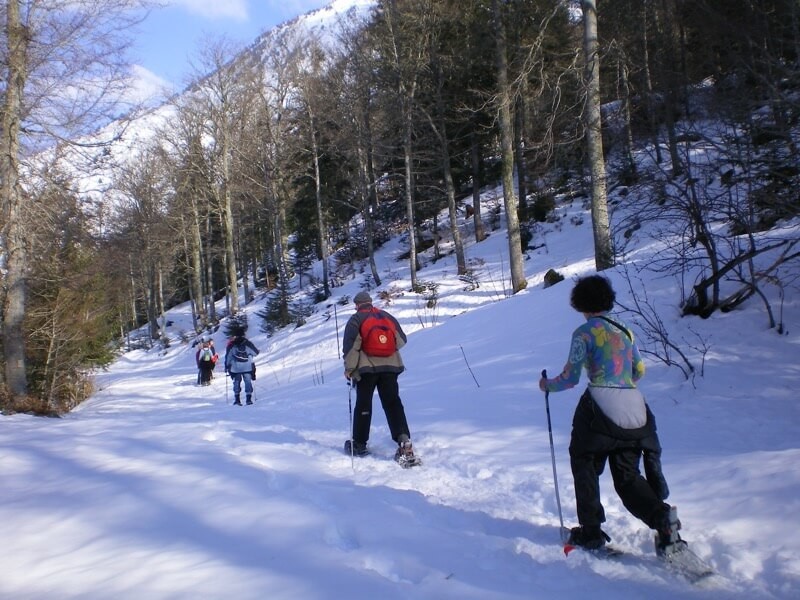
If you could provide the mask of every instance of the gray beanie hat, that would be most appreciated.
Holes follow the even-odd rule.
[[[355,296],[353,300],[356,305],[363,304],[371,304],[372,300],[371,296],[365,291],[359,291]]]

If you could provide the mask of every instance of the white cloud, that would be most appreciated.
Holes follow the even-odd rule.
[[[247,20],[249,16],[247,0],[170,0],[173,5],[182,7],[189,12],[208,19],[221,18],[229,18],[241,21]]]

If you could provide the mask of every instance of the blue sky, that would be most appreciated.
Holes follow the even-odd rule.
[[[205,41],[224,37],[245,47],[261,33],[297,16],[330,4],[332,0],[164,0],[164,8],[155,9],[141,25],[130,55],[132,61],[138,68],[138,77],[156,82],[159,78],[175,89],[182,89],[192,75],[191,58],[197,56]]]

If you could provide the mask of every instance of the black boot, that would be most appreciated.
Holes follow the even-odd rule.
[[[677,515],[677,508],[674,506],[665,505],[665,509],[657,521],[655,541],[656,552],[658,556],[668,556],[686,549],[688,546],[687,542],[682,539],[679,533],[681,525]]]
[[[248,394],[246,397],[246,404],[248,405],[252,405],[253,403],[252,398],[251,400],[251,395]]]
[[[567,544],[581,547],[592,550],[603,547],[606,543],[611,541],[610,537],[601,529],[599,525],[586,525],[578,527],[571,528]]]
[[[360,443],[358,442],[352,443],[351,440],[345,440],[345,454],[351,454],[351,452],[353,456],[366,456],[370,454],[369,450],[366,443]]]
[[[234,400],[233,405],[236,405],[241,406],[240,396],[238,395],[236,395]]]

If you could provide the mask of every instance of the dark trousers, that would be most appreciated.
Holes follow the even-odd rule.
[[[199,384],[208,384],[212,380],[214,367],[213,363],[209,361],[201,361],[199,364]]]
[[[241,391],[242,381],[244,381],[244,386],[247,397],[250,397],[253,391],[252,376],[250,371],[245,373],[231,373],[231,377],[233,382],[233,390],[235,397],[239,397]]]
[[[668,492],[660,468],[660,449],[654,421],[647,436],[637,440],[622,440],[597,431],[604,426],[597,420],[606,418],[597,414],[598,409],[587,390],[575,410],[569,453],[575,488],[578,521],[582,525],[599,525],[606,520],[600,497],[599,478],[608,460],[615,489],[627,510],[652,528],[657,528],[660,518],[669,507],[662,500]],[[646,453],[651,466],[648,473],[653,469],[652,482],[642,476],[639,467],[640,459]]]
[[[366,444],[369,438],[372,415],[372,404],[374,392],[377,387],[380,399],[393,440],[398,441],[399,436],[404,434],[410,437],[409,430],[403,405],[399,395],[398,373],[366,373],[361,375],[356,387],[356,400],[353,424],[353,439],[355,444]]]

